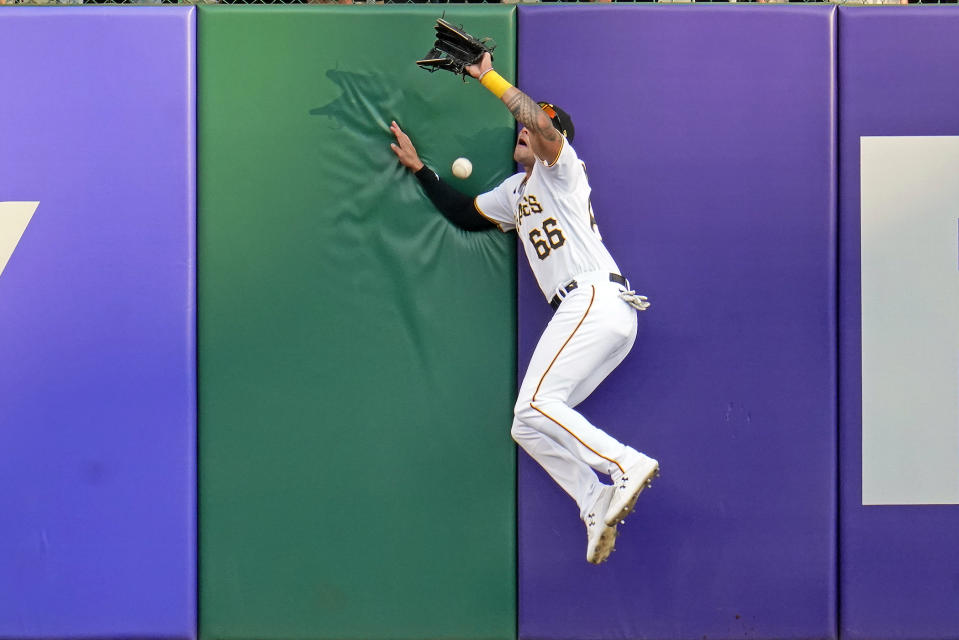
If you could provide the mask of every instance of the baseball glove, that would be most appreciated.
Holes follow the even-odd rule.
[[[439,17],[435,26],[436,38],[433,46],[423,59],[418,60],[416,64],[431,73],[441,69],[466,77],[468,73],[465,68],[480,61],[484,53],[492,51],[495,47],[490,38],[477,39],[462,29]]]

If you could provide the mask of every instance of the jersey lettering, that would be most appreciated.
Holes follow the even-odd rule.
[[[543,208],[534,195],[529,195],[523,197],[517,204],[517,210],[515,218],[516,226],[519,227],[523,218],[527,217],[534,214],[539,214],[543,212]]]
[[[590,224],[592,231],[600,236],[597,224],[592,207],[590,198],[587,203],[589,215]]]

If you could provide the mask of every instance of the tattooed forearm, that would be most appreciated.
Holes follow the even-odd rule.
[[[558,139],[560,134],[552,125],[549,119],[539,105],[517,88],[513,95],[506,100],[506,105],[517,121],[527,127],[530,131],[539,135],[545,140],[554,141]]]

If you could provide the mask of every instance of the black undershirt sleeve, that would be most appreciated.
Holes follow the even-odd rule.
[[[426,194],[436,208],[452,223],[461,229],[468,231],[481,231],[496,228],[493,223],[479,214],[475,209],[472,198],[463,194],[438,177],[439,176],[425,165],[414,174],[422,186]]]

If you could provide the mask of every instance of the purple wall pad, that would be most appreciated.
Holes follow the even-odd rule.
[[[4,89],[4,117],[0,119],[0,201],[39,201],[39,206],[0,278],[0,578],[0,638],[190,638],[195,636],[195,232],[195,14],[193,8],[37,8],[0,10],[0,55],[12,63],[0,66],[0,84]]]
[[[621,531],[615,554],[600,568],[585,563],[585,533],[572,503],[525,454],[519,458],[519,631],[521,639],[696,638],[832,638],[836,629],[836,472],[834,8],[823,6],[604,6],[519,7],[519,84],[535,99],[553,101],[568,110],[576,123],[576,147],[590,171],[597,220],[608,245],[636,289],[650,297],[652,308],[640,316],[640,334],[631,355],[580,409],[600,426],[661,460],[663,473]],[[524,268],[520,276],[519,362],[522,372],[550,312]]]
[[[841,137],[840,142],[840,372],[841,549],[840,566],[841,635],[846,639],[924,638],[959,638],[959,505],[862,506],[862,420],[860,242],[860,136],[900,136],[959,135],[959,81],[954,64],[959,57],[959,12],[946,7],[883,7],[884,12],[866,8],[840,11],[841,54],[839,59]]]

